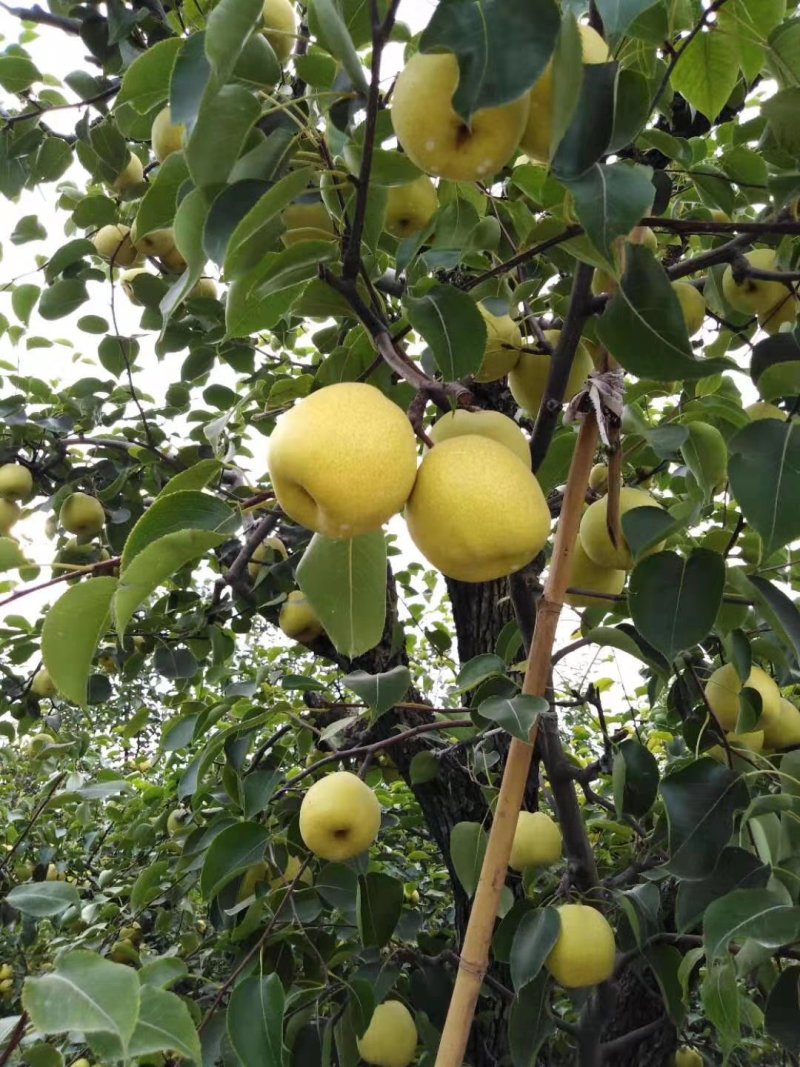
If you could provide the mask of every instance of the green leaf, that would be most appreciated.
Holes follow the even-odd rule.
[[[545,972],[541,972],[538,978],[524,987],[513,1000],[509,1020],[509,1042],[513,1067],[535,1067],[540,1061],[539,1053],[543,1044],[555,1029],[552,1013],[549,1009],[550,993],[550,984],[548,976]]]
[[[226,1013],[226,1027],[229,1040],[242,1067],[283,1067],[283,1033],[284,993],[281,981],[276,972],[265,977],[253,976],[246,978],[236,986],[231,996]]]
[[[637,18],[655,4],[658,0],[596,0],[598,12],[601,18],[605,35],[611,37],[622,35]]]
[[[355,88],[365,97],[368,92],[368,85],[365,74],[348,29],[332,0],[311,0],[310,7],[321,30],[326,47],[336,59],[340,61]]]
[[[730,943],[740,943],[747,939],[752,940],[766,948],[774,949],[795,942],[800,934],[800,907],[788,905],[784,896],[761,888],[752,889],[747,888],[735,890],[712,902],[704,915],[703,932],[708,960],[726,956]]]
[[[501,657],[490,653],[486,653],[474,657],[462,666],[456,679],[456,692],[461,693],[474,689],[489,678],[506,676],[506,663]]]
[[[615,63],[583,64],[581,88],[578,104],[570,124],[553,154],[552,167],[554,175],[562,181],[577,179],[598,162],[605,153],[613,132],[615,90],[617,67]]]
[[[190,179],[184,152],[174,152],[159,167],[150,183],[145,194],[140,203],[133,229],[135,240],[138,241],[154,230],[173,227],[177,206],[179,189]]]
[[[750,364],[750,375],[762,399],[770,401],[788,397],[794,397],[800,389],[800,345],[793,333],[780,332],[772,336],[767,337],[757,343],[752,350]]]
[[[745,580],[756,593],[756,599],[761,609],[761,613],[765,614],[773,630],[783,639],[785,644],[793,649],[796,658],[800,660],[800,613],[794,602],[782,590],[766,579],[755,575],[748,575]]]
[[[123,574],[137,555],[151,544],[169,534],[191,530],[204,531],[222,534],[230,534],[237,528],[239,520],[237,514],[226,504],[211,495],[195,490],[186,489],[159,496],[137,522],[126,540],[121,559],[121,566]]]
[[[735,813],[746,806],[748,797],[745,783],[729,769],[708,758],[702,758],[663,778],[659,789],[666,809],[669,828],[669,848],[670,858],[666,868],[675,876],[691,880],[699,880],[708,877],[714,870],[721,854],[731,836]]]
[[[720,554],[701,548],[692,551],[687,560],[672,552],[661,552],[648,557],[636,564],[629,583],[628,602],[634,624],[643,637],[671,661],[679,652],[690,648],[704,638],[712,629],[721,603],[725,581],[725,564]]]
[[[519,98],[541,75],[553,52],[560,24],[559,12],[552,0],[467,0],[457,4],[441,4],[437,6],[420,40],[420,51],[425,52],[454,52],[458,61],[460,78],[453,100],[456,113],[468,123],[476,111],[509,103]]]
[[[134,613],[156,588],[187,564],[223,543],[227,538],[227,534],[195,529],[187,529],[168,534],[147,544],[121,572],[118,586],[114,595],[113,608],[117,633],[121,637]]]
[[[226,85],[209,101],[201,108],[186,147],[186,157],[190,173],[198,188],[223,184],[227,179],[233,166],[240,154],[249,133],[261,112],[260,106],[254,95],[241,85]]]
[[[659,381],[669,381],[679,378],[694,380],[729,369],[730,363],[725,360],[706,359],[699,361],[693,357],[680,305],[664,270],[649,250],[642,245],[627,244],[626,249],[626,268],[618,290],[609,302],[597,325],[598,338],[625,369],[638,377]]]
[[[39,313],[45,320],[52,321],[69,315],[84,303],[89,298],[84,281],[76,278],[61,278],[42,292],[39,304]]]
[[[510,956],[510,968],[513,987],[517,994],[538,976],[546,960],[560,935],[561,927],[558,911],[551,907],[544,907],[528,912],[522,916],[513,938]]]
[[[15,94],[23,92],[27,89],[36,81],[40,81],[42,76],[34,63],[26,57],[17,55],[5,55],[0,57],[0,86],[8,92]]]
[[[376,531],[359,537],[343,541],[330,539],[318,534],[314,535],[297,568],[296,577],[300,589],[308,598],[326,633],[338,651],[352,659],[374,647],[380,641],[386,617],[386,546],[383,532]]]
[[[609,152],[614,152],[630,144],[641,133],[649,117],[650,93],[648,80],[639,72],[628,68],[619,71],[617,85],[612,136],[608,148]]]
[[[165,988],[186,977],[188,973],[188,968],[184,961],[176,957],[170,956],[163,956],[149,961],[142,966],[138,972],[139,981],[141,985],[150,985],[160,988]]]
[[[179,491],[198,490],[205,488],[208,484],[223,469],[223,464],[218,459],[205,459],[197,462],[187,469],[173,476],[164,486],[158,496],[158,500]]]
[[[94,655],[100,639],[107,630],[111,601],[118,582],[114,577],[95,577],[70,587],[49,610],[42,626],[42,658],[56,688],[65,698],[81,706],[86,705],[88,680]]]
[[[206,854],[200,879],[200,889],[205,899],[210,900],[238,874],[263,859],[267,845],[273,835],[263,826],[254,822],[240,822],[222,831],[212,842]]]
[[[477,887],[488,839],[486,831],[480,823],[463,821],[454,826],[450,835],[450,856],[458,878],[468,896],[472,897]]]
[[[795,965],[784,968],[780,973],[767,998],[764,1021],[766,1033],[776,1041],[787,1051],[795,1055],[800,1051],[800,967]]]
[[[187,1004],[176,994],[146,983],[141,989],[138,1021],[129,1045],[129,1055],[134,1056],[145,1056],[174,1049],[184,1058],[196,1064],[202,1063],[202,1054],[199,1037]]]
[[[352,672],[342,679],[343,684],[351,690],[379,716],[390,710],[404,697],[411,683],[411,675],[407,666],[399,665],[389,671],[373,675],[363,671]]]
[[[70,883],[41,881],[21,884],[11,889],[6,896],[8,904],[25,914],[38,918],[50,917],[61,914],[70,907],[78,903],[80,898],[76,886]]]
[[[26,283],[14,287],[12,293],[12,308],[16,316],[24,325],[28,325],[31,313],[36,304],[41,290],[39,286],[30,283]]]
[[[171,865],[166,861],[158,861],[143,868],[134,882],[131,891],[130,900],[131,908],[136,912],[140,911],[160,895],[162,879]]]
[[[630,739],[621,742],[614,755],[612,776],[615,806],[619,817],[628,814],[638,818],[647,814],[653,806],[658,792],[659,770],[657,761],[649,749],[636,740]]]
[[[554,52],[551,60],[552,82],[552,100],[550,112],[551,131],[550,136],[550,150],[551,154],[556,150],[571,122],[578,106],[583,78],[582,41],[575,15],[568,9],[563,14]]]
[[[26,565],[27,561],[16,540],[10,537],[4,536],[0,538],[0,572],[16,569]]]
[[[394,932],[402,910],[403,900],[403,883],[388,874],[377,872],[370,872],[358,880],[357,910],[359,932],[362,944],[366,947],[381,948],[388,943]]]
[[[187,130],[193,130],[200,110],[209,98],[213,102],[214,93],[213,86],[209,91],[209,83],[211,79],[211,67],[205,52],[204,32],[200,32],[183,39],[182,46],[176,57],[170,80],[169,93],[169,103],[171,123],[185,126]]]
[[[687,426],[688,437],[681,447],[681,455],[688,468],[704,495],[704,502],[709,503],[714,495],[723,487],[727,477],[727,450],[724,438],[716,427],[708,423],[694,422]]]
[[[770,419],[754,422],[738,431],[729,443],[729,474],[732,493],[741,507],[744,516],[763,538],[765,556],[800,537],[800,510],[796,505],[800,488],[800,422],[793,420],[789,422]]]
[[[667,677],[670,672],[668,663],[655,654],[655,650],[645,649],[637,639],[637,635],[621,627],[596,627],[585,635],[587,640],[600,645],[616,648],[640,660],[662,677]]]
[[[263,8],[263,0],[222,0],[208,16],[204,41],[205,52],[218,85],[224,85],[228,80],[252,32],[261,20]]]
[[[414,755],[410,763],[408,773],[411,786],[423,784],[436,779],[439,775],[440,765],[434,754],[427,750],[422,750]]]
[[[621,162],[609,165],[596,163],[580,178],[566,184],[573,197],[575,211],[581,224],[595,247],[610,265],[614,267],[612,243],[619,237],[627,234],[652,207],[655,190],[651,180],[652,172],[650,168]]]
[[[37,978],[27,978],[23,986],[22,1003],[34,1027],[44,1035],[75,1031],[90,1035],[102,1034],[114,1039],[119,1059],[127,1058],[127,1050],[134,1032],[139,1012],[140,988],[136,972],[125,965],[113,963],[92,952],[76,949],[57,958],[54,972]]]
[[[701,985],[701,1001],[707,1018],[719,1033],[721,1046],[726,1059],[728,1053],[739,1041],[741,1021],[740,1012],[740,996],[737,981],[735,965],[731,958],[722,963],[711,964],[707,969]]]
[[[671,75],[672,87],[685,98],[691,106],[713,121],[719,114],[735,87],[738,75],[738,52],[735,42],[724,32],[712,28],[696,35],[680,54],[680,58]]]
[[[227,278],[233,279],[247,272],[257,265],[264,255],[263,235],[268,225],[284,207],[288,205],[307,188],[312,172],[310,168],[302,168],[291,172],[274,184],[242,218],[235,227],[228,241],[224,259],[224,273]]]
[[[512,736],[524,741],[529,741],[531,731],[539,716],[546,713],[549,708],[548,701],[541,697],[521,694],[517,696],[508,698],[496,696],[490,697],[479,704],[478,709],[479,715],[496,723]]]
[[[404,305],[410,323],[429,345],[437,365],[446,381],[454,381],[478,371],[484,356],[487,334],[485,322],[474,300],[465,293],[449,285],[437,284],[420,297],[407,296]]]
[[[129,119],[122,117],[120,113],[131,109],[139,115],[147,116],[148,124],[145,131],[148,135],[154,111],[164,104],[169,94],[169,84],[176,57],[183,43],[181,37],[173,37],[155,43],[133,61],[124,74],[121,87],[114,105],[121,131],[128,136],[134,136],[128,125]]]

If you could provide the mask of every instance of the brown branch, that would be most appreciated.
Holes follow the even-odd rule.
[[[568,227],[559,234],[539,243],[473,278],[466,281],[462,286],[465,291],[469,291],[490,279],[508,272],[526,263],[549,249],[580,235],[584,232],[582,227],[576,224]]]
[[[45,10],[37,4],[29,8],[13,7],[0,1],[0,6],[7,12],[23,21],[59,28],[64,32],[76,36],[80,35],[82,24],[80,20],[54,14]]]
[[[601,1044],[600,1049],[601,1056],[604,1060],[630,1046],[637,1044],[644,1040],[647,1036],[664,1026],[665,1018],[662,1016],[607,1042]]]
[[[9,604],[30,594],[68,580],[78,575],[91,573],[96,574],[101,574],[114,569],[121,561],[120,556],[107,560],[103,560],[83,566],[76,565],[66,573],[37,584],[20,588],[0,602],[0,608]]]
[[[742,233],[725,244],[702,253],[695,257],[679,262],[668,268],[666,272],[671,280],[676,280],[723,262],[732,262],[741,252],[742,248],[752,243],[752,236],[748,233]]]
[[[370,758],[376,753],[421,734],[430,732],[469,728],[476,726],[471,718],[424,723],[376,742],[337,751],[317,761],[310,767],[293,776],[290,782],[273,795],[273,800],[277,799],[295,786],[298,781],[317,771],[323,766],[349,758],[364,756]],[[398,703],[397,707],[404,706]]]
[[[4,115],[4,128],[10,128],[19,123],[31,119],[41,118],[45,115],[54,112],[87,107],[107,100],[118,93],[121,83],[118,79],[115,83],[93,96],[76,102],[57,105],[41,105],[35,101],[31,101],[34,110],[23,112],[17,115],[9,116]]]
[[[28,1023],[28,1013],[23,1011],[9,1037],[5,1048],[0,1056],[0,1067],[4,1067],[8,1062],[16,1048],[18,1047],[22,1040]]]
[[[659,85],[652,99],[647,114],[652,114],[668,84],[673,73],[680,60],[694,39],[705,26],[710,16],[720,9],[728,0],[715,0],[703,12],[701,17],[689,33],[687,37],[683,39],[680,49],[676,50],[672,56]]]
[[[531,463],[534,473],[538,470],[548,451],[561,412],[568,381],[585,322],[589,313],[589,299],[593,269],[590,265],[580,262],[576,268],[570,298],[569,310],[551,360],[547,386],[537,416],[530,442]]]

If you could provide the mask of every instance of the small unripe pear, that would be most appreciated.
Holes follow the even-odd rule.
[[[130,153],[128,160],[124,168],[112,183],[112,189],[117,192],[123,194],[129,190],[133,189],[142,184],[144,179],[142,162],[136,154]]]
[[[38,697],[45,698],[53,698],[57,693],[57,689],[51,678],[50,674],[44,667],[37,671],[32,680],[30,689],[31,693]]]
[[[0,497],[0,535],[6,536],[19,519],[21,514],[21,510],[18,504],[14,501],[5,499]]]
[[[131,241],[129,226],[118,224],[110,224],[100,228],[93,236],[92,240],[98,255],[107,260],[116,266],[129,267],[139,262],[139,255]]]
[[[163,163],[166,158],[174,152],[181,150],[185,146],[186,138],[186,128],[181,124],[172,124],[170,109],[168,105],[160,111],[153,122],[151,130],[151,141],[154,154],[159,162]]]
[[[290,56],[294,47],[297,31],[296,15],[294,7],[289,0],[265,0],[262,13],[263,33],[281,64],[285,63]]]
[[[190,291],[188,297],[190,299],[201,299],[212,300],[217,299],[218,294],[216,282],[211,277],[201,277]]]
[[[279,626],[286,636],[298,642],[308,644],[314,640],[323,633],[323,627],[306,597],[300,590],[290,592],[280,611],[279,620]]]
[[[170,228],[162,228],[146,233],[141,239],[134,233],[133,237],[137,251],[149,257],[155,257],[162,258],[175,249],[174,230]]]
[[[9,463],[0,466],[0,497],[10,500],[25,500],[33,493],[33,478],[29,468],[17,463]]]
[[[67,497],[62,504],[59,516],[59,522],[66,531],[75,535],[92,536],[100,532],[105,524],[105,515],[101,502],[94,497],[82,492],[76,492]]]

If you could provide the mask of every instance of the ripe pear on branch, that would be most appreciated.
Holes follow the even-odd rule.
[[[614,970],[616,948],[614,932],[607,920],[597,909],[583,904],[564,904],[557,908],[560,921],[560,934],[544,964],[555,980],[566,988],[583,988],[598,984],[610,978]]]
[[[373,791],[356,775],[345,771],[337,771],[326,775],[315,782],[305,794],[300,808],[299,827],[302,839],[311,852],[323,859],[333,862],[343,862],[366,851],[376,839],[380,827],[381,817],[380,805]]]
[[[436,444],[453,437],[472,434],[492,439],[508,448],[529,469],[531,461],[528,439],[516,422],[499,412],[490,410],[474,411],[459,408],[440,417],[429,430],[429,438]]]

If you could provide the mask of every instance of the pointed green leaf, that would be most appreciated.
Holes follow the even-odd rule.
[[[228,81],[248,39],[261,20],[263,8],[263,0],[222,0],[208,16],[204,41],[205,51],[218,85],[223,85]]]
[[[340,542],[315,533],[297,568],[296,576],[299,587],[308,598],[329,638],[339,652],[352,659],[374,647],[381,640],[386,616],[386,546],[383,532],[375,532]]]
[[[528,742],[531,731],[539,716],[547,712],[550,704],[544,698],[522,694],[517,696],[508,698],[496,696],[484,700],[478,707],[478,714],[496,723],[512,736]]]
[[[227,539],[227,535],[198,529],[187,529],[168,534],[150,543],[138,553],[129,565],[122,570],[113,602],[115,625],[118,635],[122,636],[133,614],[155,589],[188,563],[198,558]]]
[[[160,499],[178,491],[199,490],[205,488],[208,484],[223,468],[223,464],[218,459],[205,459],[199,461],[191,467],[173,476],[164,486],[158,496]]]
[[[226,1022],[228,1037],[242,1067],[283,1067],[283,1030],[284,996],[283,987],[278,974],[273,973],[265,977],[254,975],[245,979],[236,986],[231,996],[226,1015]]]
[[[450,835],[450,854],[452,863],[460,882],[468,896],[473,896],[477,886],[488,840],[487,832],[479,823],[463,821],[454,826]]]
[[[233,279],[252,269],[264,255],[263,234],[266,227],[282,209],[288,205],[307,188],[312,172],[310,168],[302,168],[291,172],[273,185],[244,216],[234,229],[229,239],[224,261],[224,271],[226,278]]]
[[[365,74],[348,29],[333,0],[310,0],[314,16],[322,30],[326,46],[334,57],[340,61],[355,88],[366,97],[368,90],[368,85]]]
[[[598,12],[602,20],[603,28],[606,36],[612,37],[623,34],[636,19],[655,4],[658,0],[596,0]]]
[[[764,419],[744,427],[729,442],[729,474],[732,492],[747,519],[763,538],[765,556],[800,537],[800,509],[796,506],[800,491],[800,420],[784,422],[774,419]]]
[[[558,911],[551,907],[544,907],[528,912],[522,916],[514,936],[510,956],[510,970],[514,990],[518,993],[538,976],[546,960],[560,935],[561,927]]]
[[[382,948],[391,938],[401,914],[403,902],[403,886],[402,882],[388,874],[380,872],[371,872],[359,878],[357,903],[358,925],[362,944],[366,947]]]
[[[16,886],[9,891],[6,897],[8,904],[25,914],[38,918],[50,917],[61,914],[68,908],[78,903],[80,898],[76,886],[70,883],[41,881],[26,883]]]
[[[86,704],[88,680],[92,662],[100,639],[107,630],[111,601],[118,582],[114,577],[95,577],[70,587],[49,610],[42,626],[42,658],[56,688],[63,697],[81,706]]]
[[[566,183],[573,197],[575,211],[581,224],[595,247],[612,267],[614,266],[612,243],[619,237],[627,234],[652,207],[655,191],[651,178],[652,171],[646,167],[624,163],[604,164],[596,163],[577,180]]]
[[[200,880],[200,889],[205,899],[210,900],[237,875],[264,858],[266,847],[273,835],[263,826],[254,822],[241,822],[227,828],[215,837],[206,854]]]
[[[199,113],[186,148],[186,157],[191,175],[198,188],[221,184],[225,182],[244,145],[246,138],[261,112],[260,105],[254,95],[241,85],[226,85],[209,101],[204,104]]]
[[[454,381],[479,370],[486,349],[487,328],[474,300],[465,293],[449,285],[437,284],[420,297],[408,296],[404,302],[409,321],[430,347],[437,365],[446,381]]]
[[[712,902],[704,915],[703,932],[708,960],[726,956],[730,943],[741,943],[748,938],[767,948],[775,949],[794,942],[800,937],[800,907],[788,905],[784,896],[765,889],[736,889]]]
[[[129,1051],[130,1056],[144,1056],[175,1049],[182,1057],[196,1064],[202,1063],[202,1054],[198,1034],[187,1005],[180,997],[173,993],[146,983],[141,989],[138,1021],[130,1042]]]
[[[140,987],[136,972],[125,965],[113,963],[92,952],[77,949],[58,958],[54,972],[37,978],[26,978],[21,1001],[34,1027],[43,1034],[50,1034],[77,1031],[87,1034],[103,1034],[113,1038],[120,1052],[119,1059],[127,1058],[127,1049],[135,1028],[139,1011]]]
[[[712,28],[696,35],[681,53],[680,58],[671,76],[672,87],[683,96],[691,106],[713,121],[717,117],[733,91],[737,80],[739,63],[736,44],[728,35],[719,29]]]
[[[793,965],[782,970],[769,993],[766,1005],[764,1022],[766,1033],[789,1052],[796,1055],[800,1052],[800,967]]]
[[[411,683],[411,674],[406,666],[400,665],[387,672],[372,675],[364,671],[353,672],[343,677],[342,682],[358,696],[379,716],[394,707],[405,695]]]
[[[160,495],[149,509],[142,515],[129,534],[123,550],[121,564],[123,573],[137,554],[152,543],[169,534],[189,530],[213,532],[227,535],[235,531],[239,521],[238,516],[229,506],[211,495],[195,490],[180,490],[166,495]]]
[[[706,549],[694,549],[687,560],[666,550],[648,557],[636,564],[630,579],[628,601],[633,621],[640,634],[670,661],[675,655],[701,641],[711,630],[721,603],[725,581],[725,566],[721,555]]]

